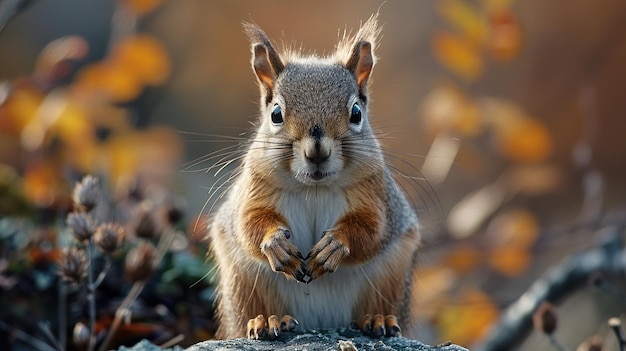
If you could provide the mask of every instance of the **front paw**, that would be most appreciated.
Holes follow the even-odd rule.
[[[260,248],[261,252],[266,256],[273,271],[277,272],[281,272],[288,278],[301,282],[305,282],[306,272],[306,268],[302,254],[299,251],[289,240],[291,233],[287,228],[279,228],[276,232],[269,236],[261,243]]]
[[[307,267],[311,280],[315,279],[329,272],[334,272],[338,267],[341,261],[350,254],[349,248],[331,231],[326,231],[320,240],[312,249],[309,255],[309,261]]]

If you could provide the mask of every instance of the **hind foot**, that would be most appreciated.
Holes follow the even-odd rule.
[[[366,314],[362,319],[361,323],[353,322],[352,325],[361,331],[365,335],[374,338],[379,338],[383,336],[390,337],[394,337],[401,336],[401,329],[398,323],[397,318],[393,315],[387,315],[386,317],[381,314],[372,315]]]
[[[284,315],[280,321],[276,315],[271,315],[266,319],[261,313],[258,316],[248,321],[247,328],[247,338],[256,340],[261,339],[265,339],[274,340],[279,337],[281,332],[292,332],[297,326],[299,324],[297,320],[289,315]]]

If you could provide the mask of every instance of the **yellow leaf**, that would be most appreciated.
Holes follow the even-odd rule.
[[[462,78],[468,81],[474,81],[482,75],[483,71],[483,61],[477,45],[469,38],[465,36],[443,32],[438,32],[434,38],[434,52],[436,57],[440,64],[458,75]]]
[[[478,11],[466,1],[456,0],[442,0],[437,2],[439,11],[444,19],[456,26],[459,30],[473,41],[477,43],[483,42],[487,31],[487,26],[484,19]]]
[[[483,338],[489,330],[490,326],[495,322],[499,314],[499,310],[488,294],[475,287],[466,287],[461,291],[456,299],[444,304],[440,313],[437,324],[439,332],[439,339],[442,341],[452,341],[456,344],[465,345],[469,345]]]
[[[139,141],[133,138],[133,133],[129,133],[128,135],[114,136],[105,144],[104,155],[105,162],[102,164],[108,168],[104,169],[110,176],[109,178],[112,184],[112,188],[117,195],[126,194],[128,190],[136,179],[137,171],[141,161],[138,145]]]
[[[112,181],[112,187],[117,196],[124,196],[138,178],[145,184],[163,184],[170,178],[182,155],[182,144],[178,135],[169,128],[157,126],[147,130],[137,131],[131,131],[112,136],[105,145],[102,158],[103,171],[108,172]]]
[[[447,294],[457,281],[457,276],[452,269],[440,266],[433,266],[435,267],[422,268],[417,272],[414,280],[416,285],[413,291],[414,301],[416,301],[417,307],[421,318],[428,319],[432,319],[439,311],[441,304],[445,303],[448,296]]]
[[[85,143],[92,140],[95,136],[95,132],[94,127],[88,118],[86,112],[79,106],[71,102],[67,102],[64,107],[55,123],[52,127],[52,132],[56,132],[59,136],[61,140],[67,144],[77,147],[81,147]]]

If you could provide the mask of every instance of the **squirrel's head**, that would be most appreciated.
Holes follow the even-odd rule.
[[[261,119],[259,128],[249,152],[250,157],[263,162],[254,162],[255,171],[268,177],[298,185],[346,185],[380,171],[384,165],[379,145],[371,129],[368,118],[368,82],[375,62],[373,50],[379,31],[375,14],[360,29],[354,36],[345,36],[340,42],[334,55],[329,57],[303,56],[292,51],[279,53],[263,31],[256,24],[243,24],[252,44],[252,67],[258,79],[261,92]]]

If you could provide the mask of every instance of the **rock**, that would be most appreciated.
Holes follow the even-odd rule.
[[[292,350],[305,350],[309,351],[326,350],[357,351],[374,350],[400,350],[407,351],[411,350],[426,351],[467,351],[458,345],[430,346],[417,341],[400,337],[375,339],[364,336],[359,332],[346,329],[333,329],[331,330],[313,330],[306,332],[299,332],[283,333],[278,339],[273,341],[240,339],[222,340],[212,340],[201,342],[186,349],[186,351],[215,351],[238,350],[281,350],[285,351]]]
[[[168,350],[175,351],[183,351],[184,349],[180,347],[176,346],[170,349],[163,349],[158,346],[155,345],[146,340],[142,340],[142,341],[131,347],[127,347],[123,346],[118,349],[118,351],[170,351]]]

